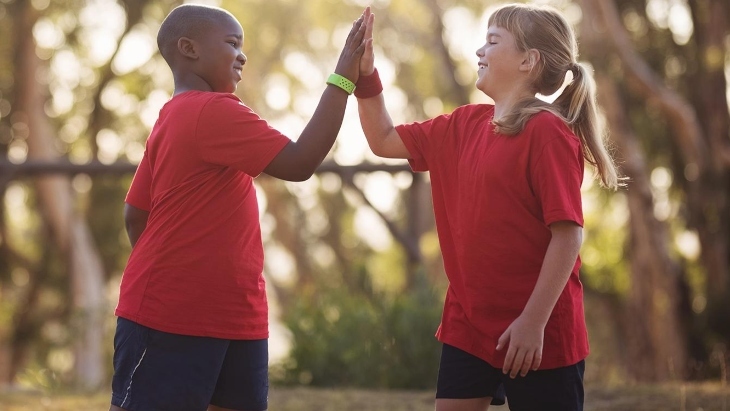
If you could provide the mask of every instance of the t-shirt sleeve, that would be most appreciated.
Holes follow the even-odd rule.
[[[443,146],[443,142],[448,134],[451,123],[452,114],[446,114],[421,122],[417,122],[396,126],[396,130],[411,156],[409,163],[414,172],[428,171],[435,155]]]
[[[567,128],[557,122],[562,120],[556,118],[555,121],[542,122],[538,127],[534,127],[535,132],[542,134],[546,143],[539,148],[531,168],[531,179],[533,183],[533,189],[541,204],[544,221],[547,226],[558,221],[572,221],[583,227],[582,201],[580,188],[583,178],[584,164],[580,142],[576,136]]]
[[[149,160],[146,151],[137,168],[125,200],[125,203],[137,208],[147,211],[151,211],[151,189],[152,177]]]
[[[259,175],[285,146],[291,142],[289,138],[270,126],[267,122],[245,105],[233,95],[221,94],[208,101],[201,111],[196,135],[198,148],[202,159],[207,162],[230,167],[240,170],[253,177]]]

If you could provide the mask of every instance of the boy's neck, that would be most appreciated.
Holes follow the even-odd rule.
[[[198,75],[190,72],[173,72],[174,82],[174,88],[173,97],[188,91],[213,91],[210,85]]]

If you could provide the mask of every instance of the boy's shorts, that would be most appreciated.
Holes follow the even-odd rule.
[[[502,373],[502,369],[493,367],[485,361],[464,351],[444,343],[442,350],[441,360],[438,378],[436,398],[451,399],[465,399],[493,397],[492,404],[499,405],[504,404],[506,395],[510,411],[582,411],[584,399],[583,377],[585,365],[585,360],[570,366],[545,370],[529,371],[525,377],[518,376],[513,379]]]
[[[122,318],[118,318],[114,344],[114,374],[112,382],[112,404],[129,411],[150,411],[165,410],[188,411],[206,411],[209,404],[224,408],[251,411],[262,411],[267,409],[268,391],[268,340],[230,340],[180,335],[157,331]]]

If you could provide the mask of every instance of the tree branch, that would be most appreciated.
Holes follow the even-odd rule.
[[[703,138],[703,132],[700,126],[697,115],[692,106],[677,93],[665,86],[641,56],[637,52],[628,34],[621,21],[616,5],[614,1],[596,1],[594,5],[605,27],[605,33],[611,34],[605,36],[615,52],[619,57],[627,73],[637,86],[638,90],[645,99],[655,102],[665,114],[669,122],[673,124],[678,136],[678,141],[686,165],[693,164],[702,167],[708,164],[708,148]]]

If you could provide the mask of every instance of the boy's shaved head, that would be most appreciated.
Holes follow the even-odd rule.
[[[222,18],[236,18],[227,11],[223,9],[215,7],[195,4],[186,4],[177,7],[171,11],[162,23],[157,36],[157,43],[161,54],[168,64],[172,63],[171,59],[175,52],[178,40],[182,37],[187,37],[194,38],[212,26],[220,24]]]

